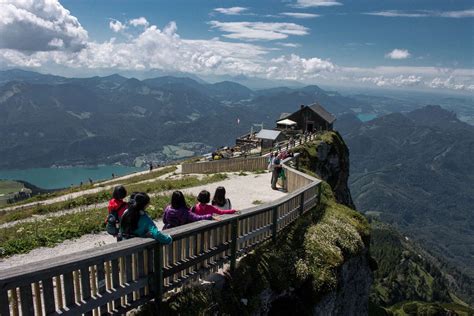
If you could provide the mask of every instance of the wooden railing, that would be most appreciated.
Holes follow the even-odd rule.
[[[209,161],[192,163],[182,163],[182,173],[211,173],[228,172],[249,171],[266,170],[268,163],[266,157],[260,156],[262,157],[235,158]]]
[[[221,221],[200,221],[168,230],[174,241],[169,245],[162,245],[151,239],[136,238],[73,254],[9,269],[0,271],[0,315],[77,315],[121,314],[152,299],[159,303],[165,293],[179,288],[185,283],[196,281],[230,263],[231,272],[235,269],[237,260],[254,247],[269,239],[276,239],[277,234],[303,214],[317,205],[320,195],[320,181],[288,166],[290,159],[286,159],[285,166],[289,194],[271,203],[243,210],[239,214],[223,216]],[[248,169],[255,168],[254,161],[249,159]],[[240,170],[247,170],[244,163]],[[210,164],[215,162],[198,164]]]

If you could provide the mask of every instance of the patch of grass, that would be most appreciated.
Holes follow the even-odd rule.
[[[81,212],[54,217],[50,217],[39,221],[18,224],[12,227],[0,229],[0,258],[10,256],[16,254],[27,253],[32,250],[39,247],[52,247],[66,240],[80,237],[86,234],[92,234],[105,230],[105,220],[107,213],[107,208],[97,208]],[[170,203],[170,196],[159,195],[151,198],[150,204],[146,210],[150,217],[154,219],[161,217],[165,206]],[[185,197],[190,204],[195,202],[195,197],[189,195]],[[157,227],[161,230],[162,227]]]
[[[12,211],[0,211],[0,223],[4,223],[27,218],[31,216],[57,212],[57,211],[66,210],[87,205],[92,205],[110,200],[111,198],[111,192],[105,190],[98,193],[85,195],[69,200],[46,205],[40,205]],[[137,184],[133,184],[126,187],[129,194],[134,191],[138,191],[150,193],[155,193],[164,191],[190,187],[224,180],[227,179],[227,175],[218,173],[219,174],[208,175],[200,180],[194,176],[188,176],[181,179],[173,180],[159,180],[152,182]]]
[[[254,200],[252,203],[252,204],[257,205],[263,204],[263,201],[259,200]]]
[[[15,193],[19,191],[23,188],[23,184],[20,183],[15,181],[5,180],[0,180],[0,194],[4,194]]]
[[[238,176],[246,176],[247,174],[247,173],[243,171],[239,171],[241,172],[237,173]]]

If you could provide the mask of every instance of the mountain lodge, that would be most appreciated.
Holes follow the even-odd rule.
[[[276,130],[298,130],[302,132],[312,132],[326,130],[333,130],[333,124],[336,118],[319,104],[316,103],[308,106],[301,105],[299,110],[293,113],[282,113],[276,122],[277,126]]]

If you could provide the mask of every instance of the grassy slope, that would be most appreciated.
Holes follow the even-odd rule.
[[[77,238],[85,234],[94,233],[105,230],[104,220],[106,216],[107,212],[106,208],[96,208],[77,213],[48,218],[38,221],[18,224],[12,227],[0,229],[0,258],[3,257],[21,253],[26,253],[36,248],[44,246],[50,247],[72,238]],[[178,180],[165,180],[154,182],[154,187],[148,187],[145,185],[140,186],[141,191],[145,191],[149,193],[173,189],[177,189],[224,180],[227,175],[219,174],[209,175],[200,180],[194,177],[189,177]],[[151,199],[151,203],[147,210],[152,218],[156,218],[161,215],[165,205],[169,203],[171,197],[167,196],[157,196]],[[190,204],[194,204],[194,199],[188,196]]]
[[[7,180],[0,180],[0,194],[5,194],[18,192],[23,186],[21,183],[13,181]]]

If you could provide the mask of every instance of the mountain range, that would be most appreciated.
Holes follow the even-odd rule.
[[[350,187],[357,208],[368,215],[395,226],[408,238],[416,241],[433,256],[433,260],[447,273],[456,276],[454,279],[460,280],[456,286],[460,288],[472,298],[474,279],[474,215],[472,208],[474,201],[474,127],[458,120],[455,114],[438,106],[427,106],[404,114],[398,113],[389,114],[364,123],[359,121],[355,116],[349,114],[340,117],[336,126],[343,135],[351,154],[351,168]]]
[[[318,101],[334,114],[352,113],[351,106],[367,107],[364,103],[343,96],[335,92],[327,92],[314,85],[301,88],[277,88],[255,91],[235,82],[225,81],[212,84],[184,77],[165,76],[142,80],[114,75],[105,77],[69,78],[19,70],[0,71],[0,154],[2,158],[0,168],[22,168],[53,165],[90,164],[119,162],[131,164],[136,156],[148,153],[161,151],[164,145],[191,142],[198,142],[210,147],[231,144],[239,136],[248,131],[253,123],[263,123],[267,127],[273,127],[281,112],[295,112],[301,104],[310,104]]]

